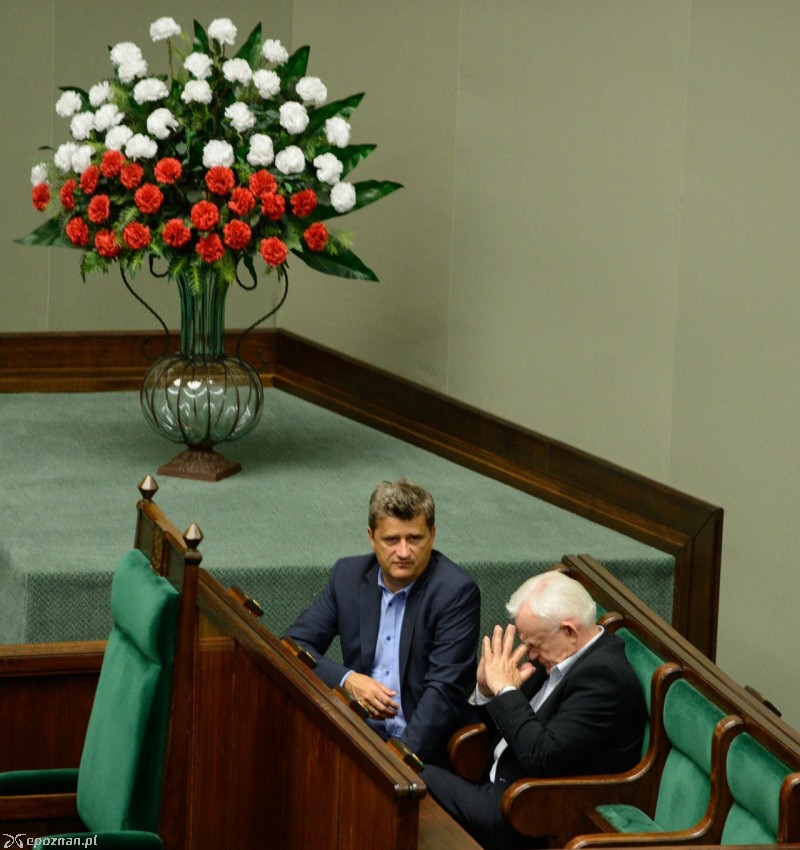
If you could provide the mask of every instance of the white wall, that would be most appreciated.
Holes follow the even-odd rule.
[[[322,77],[335,99],[364,89],[367,95],[352,119],[354,141],[379,144],[353,177],[397,179],[407,188],[350,217],[357,252],[381,277],[380,284],[338,280],[293,266],[290,299],[277,320],[280,326],[722,506],[726,510],[718,660],[733,677],[760,689],[800,726],[799,661],[782,630],[795,620],[799,493],[793,477],[800,466],[799,228],[800,224],[800,3],[790,0],[409,0],[400,5],[364,0],[265,0],[260,5],[234,0],[225,9],[245,30],[258,20],[294,47],[311,44],[309,72]],[[111,15],[102,0],[10,0],[19,16],[0,36],[5,86],[0,104],[3,194],[7,205],[0,243],[0,331],[151,327],[113,275],[81,284],[75,257],[13,245],[10,240],[39,223],[29,203],[29,170],[38,144],[63,140],[53,128],[56,85],[90,85],[105,69],[105,45],[127,38],[145,42],[148,22],[166,12],[152,0],[136,3],[137,16]],[[167,13],[188,21],[213,5],[176,0]],[[232,326],[258,314],[249,302],[238,302],[230,314]],[[152,283],[157,302],[177,314],[170,292]]]

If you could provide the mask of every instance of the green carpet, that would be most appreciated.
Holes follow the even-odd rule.
[[[264,416],[254,432],[241,441],[219,447],[227,457],[241,461],[244,472],[214,484],[161,476],[156,501],[181,530],[196,521],[204,532],[203,565],[226,584],[237,583],[264,604],[266,624],[280,634],[321,587],[336,558],[367,551],[366,514],[368,497],[377,482],[405,475],[431,489],[437,505],[436,547],[470,571],[482,587],[484,628],[506,620],[503,605],[517,584],[567,555],[587,552],[599,560],[665,618],[670,619],[674,563],[671,556],[384,434],[276,390],[266,390]],[[0,494],[0,643],[104,638],[111,628],[108,601],[112,571],[122,551],[132,545],[138,482],[182,449],[158,436],[144,421],[137,393],[0,394],[0,455],[3,461]]]

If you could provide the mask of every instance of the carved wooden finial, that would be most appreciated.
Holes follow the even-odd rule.
[[[143,499],[150,502],[159,488],[157,483],[152,475],[148,474],[138,486],[138,488]]]
[[[196,523],[192,523],[183,534],[183,538],[186,544],[191,551],[196,551],[203,539],[203,534],[200,528]]]

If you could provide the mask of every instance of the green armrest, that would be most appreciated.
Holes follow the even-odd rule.
[[[0,795],[5,796],[64,793],[76,793],[78,780],[78,768],[65,768],[61,769],[23,770],[0,773]]]

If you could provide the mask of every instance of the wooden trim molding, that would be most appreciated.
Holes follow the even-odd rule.
[[[672,625],[711,659],[715,658],[723,514],[722,509],[586,453],[279,329],[253,332],[243,342],[242,355],[260,370],[265,385],[271,385],[402,439],[673,555],[675,559]],[[146,333],[84,333],[0,334],[0,392],[60,392],[138,389],[148,364],[143,352],[159,354],[160,340]],[[228,334],[228,351],[235,348],[237,333]],[[591,411],[577,411],[575,415],[590,415]]]

